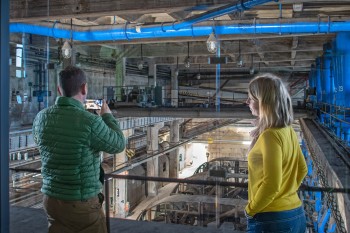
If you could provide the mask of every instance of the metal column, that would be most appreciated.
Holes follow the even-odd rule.
[[[0,40],[0,184],[1,188],[0,195],[0,233],[9,233],[9,0],[1,0],[0,7],[0,17],[1,21],[0,30],[1,39]]]
[[[220,106],[221,88],[220,76],[221,68],[221,64],[217,64],[216,67],[216,99],[215,103],[216,107],[216,112],[220,112]],[[219,44],[218,42],[217,47],[218,45],[216,55],[217,57],[221,57],[220,50],[220,42]]]

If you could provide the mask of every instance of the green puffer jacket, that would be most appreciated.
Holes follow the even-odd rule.
[[[71,201],[78,200],[85,200],[96,196],[101,190],[101,182],[99,181],[100,167],[100,161],[99,152],[104,151],[111,154],[122,152],[125,147],[125,140],[117,120],[110,114],[105,114],[101,117],[93,114],[85,110],[83,106],[79,101],[72,98],[64,97],[58,97],[55,105],[41,111],[36,117],[33,123],[33,135],[35,143],[39,146],[41,156],[43,181],[42,192],[47,195],[58,199]]]

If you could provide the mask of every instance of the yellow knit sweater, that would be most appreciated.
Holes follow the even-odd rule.
[[[301,206],[301,202],[296,192],[307,172],[307,168],[305,160],[298,142],[297,136],[292,127],[286,127],[282,128],[271,128],[264,131],[259,137],[256,143],[250,151],[248,155],[248,204],[245,211],[251,216],[261,212],[272,212],[290,210]]]

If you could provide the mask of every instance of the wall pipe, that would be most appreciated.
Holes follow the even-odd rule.
[[[208,36],[213,30],[213,26],[194,26],[177,30],[171,29],[172,25],[148,26],[141,28],[141,33],[136,31],[135,27],[129,28],[120,25],[109,29],[97,30],[79,31],[73,31],[73,40],[85,42],[100,41],[118,41],[125,40],[148,39],[186,37],[195,37]],[[305,22],[283,23],[257,24],[246,24],[242,25],[238,24],[230,25],[215,26],[215,35],[251,34],[293,34],[312,33],[316,34],[325,33],[350,32],[350,21],[338,22]],[[10,33],[27,33],[57,38],[70,39],[71,34],[71,30],[39,25],[34,25],[22,23],[10,23]],[[51,26],[55,26],[53,22]]]

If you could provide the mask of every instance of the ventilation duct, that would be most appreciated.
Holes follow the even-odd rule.
[[[177,30],[172,30],[164,31],[162,26],[148,26],[143,28],[142,32],[138,33],[136,32],[135,28],[119,27],[121,26],[108,29],[100,29],[92,30],[93,26],[89,31],[73,31],[73,40],[85,42],[100,41],[113,41],[128,40],[151,39],[171,38],[182,37],[198,37],[207,36],[213,31],[212,26],[194,26],[190,28],[186,28]],[[233,25],[215,26],[216,35],[252,34],[296,34],[311,33],[315,34],[320,33],[333,33],[350,31],[350,21],[346,21],[344,22],[306,22],[284,23],[262,24],[240,25]],[[10,23],[10,32],[15,33],[26,33],[52,37],[57,38],[70,39],[70,29],[65,29],[55,28],[47,26],[26,24],[24,23]]]

